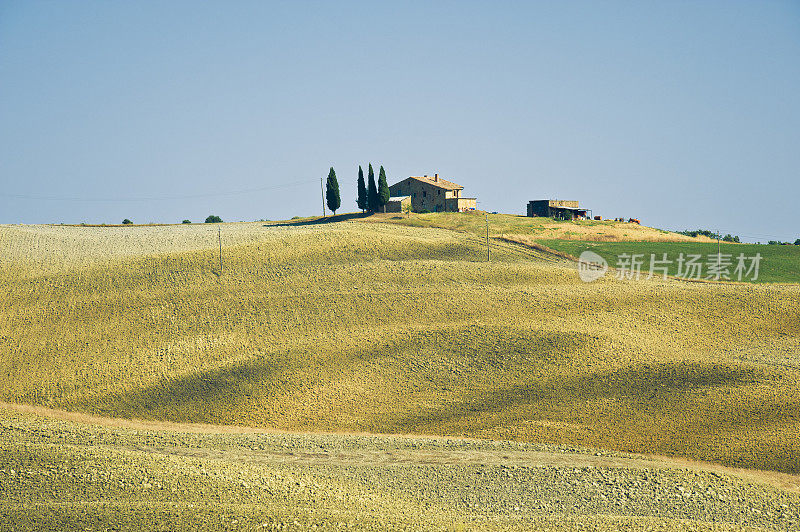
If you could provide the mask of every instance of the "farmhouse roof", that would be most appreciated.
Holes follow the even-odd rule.
[[[413,179],[418,180],[430,185],[444,189],[449,190],[460,190],[464,188],[464,187],[455,183],[439,178],[437,173],[436,177],[422,176],[410,176],[409,179]]]

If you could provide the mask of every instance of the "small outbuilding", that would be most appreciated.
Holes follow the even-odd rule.
[[[570,200],[530,200],[527,206],[527,217],[547,217],[569,219],[579,219],[591,217],[591,209],[580,208],[578,201]]]
[[[403,212],[411,208],[412,203],[411,200],[411,196],[393,196],[395,197],[390,197],[388,203],[387,201],[385,212],[389,213],[390,212],[396,213]]]

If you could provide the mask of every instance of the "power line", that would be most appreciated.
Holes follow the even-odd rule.
[[[169,201],[183,199],[193,199],[209,197],[232,196],[277,189],[309,184],[317,181],[314,179],[298,181],[276,185],[231,191],[224,191],[212,193],[177,195],[155,197],[109,198],[85,198],[64,196],[42,195],[14,194],[0,193],[0,197],[40,201],[62,201],[85,202],[138,202],[161,201]]]

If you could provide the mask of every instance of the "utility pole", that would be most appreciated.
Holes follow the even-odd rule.
[[[322,199],[323,213],[323,218],[326,216],[325,203],[324,187],[323,183],[323,179],[321,176],[320,180],[321,190]]]
[[[717,235],[718,245],[718,257],[721,253],[721,245],[720,243],[721,233],[718,229]]]
[[[223,270],[222,255],[221,232],[221,227],[218,227],[218,231],[219,251],[219,257],[220,273],[221,275]]]
[[[489,237],[489,229],[488,216],[488,212],[485,213],[486,219],[486,235],[487,257],[487,262],[491,261],[490,260],[490,256]]]

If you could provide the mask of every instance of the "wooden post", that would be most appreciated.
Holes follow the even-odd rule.
[[[222,255],[221,234],[221,227],[218,227],[218,231],[219,251],[219,257],[220,273],[221,275],[223,270]]]
[[[322,201],[323,211],[323,218],[326,217],[325,200],[325,195],[324,190],[323,179],[321,176],[320,180],[321,188]]]
[[[488,212],[485,213],[486,219],[486,234],[487,256],[487,262],[491,261],[490,260],[490,256],[489,237],[489,231],[488,216]]]

